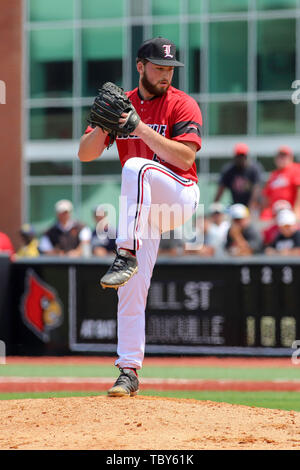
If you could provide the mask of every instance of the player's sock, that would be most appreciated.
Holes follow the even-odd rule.
[[[132,250],[125,248],[120,248],[120,249],[128,251],[131,255],[136,256],[136,250]]]
[[[138,374],[135,368],[127,367],[123,367],[123,369],[128,369],[133,371],[138,378]]]

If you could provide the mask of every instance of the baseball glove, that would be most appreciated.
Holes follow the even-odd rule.
[[[132,133],[136,128],[140,120],[140,119],[134,107],[122,88],[110,82],[106,82],[99,90],[92,106],[88,120],[89,124],[94,127],[97,126],[108,133],[110,137],[109,147],[113,143],[117,136],[126,136]],[[125,123],[120,125],[119,120],[122,116],[122,113],[129,113]]]

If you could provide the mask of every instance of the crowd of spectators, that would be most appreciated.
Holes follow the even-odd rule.
[[[275,156],[274,161],[275,168],[270,174],[266,182],[263,178],[264,174],[263,167],[257,162],[251,162],[248,145],[239,142],[233,149],[233,161],[224,166],[220,175],[214,200],[206,212],[198,217],[195,224],[196,234],[192,243],[186,243],[183,250],[182,245],[182,239],[177,245],[177,252],[174,240],[170,240],[170,253],[174,256],[182,254],[206,257],[265,255],[280,255],[285,256],[300,255],[300,163],[295,162],[292,150],[287,146],[281,146]],[[220,201],[227,190],[231,199],[231,203],[227,208]],[[160,254],[167,255],[166,241]]]
[[[6,234],[0,232],[0,252],[4,252],[9,254],[13,260],[20,258],[29,258],[41,256],[56,256],[79,257],[102,256],[108,255],[114,251],[115,245],[116,232],[108,225],[107,213],[104,208],[100,205],[93,209],[94,226],[92,229],[87,225],[73,218],[73,205],[71,201],[63,199],[58,201],[55,205],[54,210],[54,222],[39,238],[31,224],[23,224],[19,232],[20,240],[20,246],[16,252],[12,243]]]
[[[265,182],[263,179],[264,171],[261,165],[251,160],[248,145],[239,142],[234,148],[232,162],[224,166],[220,175],[214,200],[203,214],[196,216],[193,238],[188,240],[184,238],[181,231],[174,230],[163,234],[159,250],[159,256],[173,256],[190,255],[204,257],[237,256],[247,256],[256,254],[289,256],[300,255],[300,163],[295,162],[292,150],[286,146],[279,147],[274,159],[275,167]],[[109,224],[107,212],[104,205],[99,205],[92,210],[94,224],[92,228],[73,218],[73,206],[71,201],[63,199],[55,203],[53,224],[38,237],[33,226],[29,224],[22,225],[19,232],[20,246],[16,251],[8,235],[0,231],[0,252],[7,252],[12,260],[25,257],[50,256],[85,257],[96,256],[100,257],[112,254],[115,249],[116,229]],[[220,201],[227,190],[232,201],[227,207]]]

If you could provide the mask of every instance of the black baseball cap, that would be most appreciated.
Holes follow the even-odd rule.
[[[176,60],[176,48],[175,44],[171,41],[165,38],[159,36],[145,41],[143,42],[138,51],[137,56],[140,59],[146,59],[154,64],[158,65],[167,66],[184,66],[184,64]]]

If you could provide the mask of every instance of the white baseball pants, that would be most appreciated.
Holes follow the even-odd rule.
[[[118,248],[125,248],[136,251],[138,266],[138,272],[130,279],[126,285],[118,289],[118,345],[117,350],[118,358],[115,364],[120,367],[141,368],[143,363],[145,347],[145,310],[148,292],[162,232],[169,231],[184,224],[193,215],[197,208],[200,195],[199,188],[196,183],[179,176],[161,164],[147,159],[134,157],[128,160],[123,167],[122,176],[120,212],[118,231],[118,237],[116,241]]]

